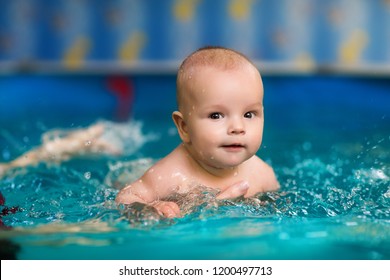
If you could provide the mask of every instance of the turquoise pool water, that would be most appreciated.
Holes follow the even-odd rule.
[[[124,213],[118,210],[113,201],[117,192],[116,185],[136,177],[154,162],[165,155],[177,145],[179,140],[170,117],[174,100],[174,77],[142,77],[134,80],[135,88],[146,90],[135,95],[132,120],[128,122],[130,152],[120,157],[77,158],[59,165],[42,165],[11,171],[0,180],[0,189],[5,199],[0,218],[5,226],[0,232],[1,247],[18,259],[390,259],[390,109],[389,82],[385,79],[353,77],[265,77],[265,128],[262,148],[258,154],[273,166],[282,186],[280,192],[260,194],[256,199],[234,201],[216,202],[213,194],[206,191],[200,192],[195,200],[184,206],[188,214],[179,220],[160,219],[148,209],[138,209]],[[75,115],[71,104],[59,103],[62,109],[54,110],[49,106],[43,111],[38,101],[52,98],[42,92],[24,102],[39,105],[12,118],[12,109],[17,107],[15,95],[0,98],[8,103],[7,119],[0,114],[1,125],[0,130],[0,161],[7,161],[38,144],[41,134],[57,127],[69,128],[82,126],[101,119],[112,119],[115,101],[106,102],[106,96],[97,94],[95,99],[78,97],[86,106]],[[103,77],[85,77],[97,88]],[[64,84],[69,77],[56,77],[55,83]],[[10,82],[8,90],[23,96]],[[37,77],[45,87],[50,77]],[[160,90],[155,96],[151,83]],[[37,80],[26,77],[29,82]],[[77,98],[70,94],[67,98]]]

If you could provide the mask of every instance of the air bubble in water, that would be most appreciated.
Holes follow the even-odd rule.
[[[91,172],[85,172],[84,174],[84,178],[88,180],[91,178]]]

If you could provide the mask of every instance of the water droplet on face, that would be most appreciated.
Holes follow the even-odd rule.
[[[162,176],[158,176],[158,180],[162,180]]]
[[[91,172],[85,172],[84,174],[84,178],[88,180],[91,178]]]
[[[172,173],[171,177],[173,178],[178,177],[182,177],[183,179],[184,175],[182,173],[178,172],[173,172],[175,173]]]
[[[85,146],[88,146],[92,144],[92,141],[91,140],[87,140],[85,143]]]
[[[154,169],[153,168],[149,170],[150,173],[154,172]]]

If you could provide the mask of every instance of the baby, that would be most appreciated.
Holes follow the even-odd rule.
[[[219,47],[207,47],[194,52],[185,59],[180,67],[177,78],[177,95],[178,111],[173,112],[172,116],[182,142],[176,149],[145,172],[143,176],[120,191],[115,199],[118,204],[142,203],[154,207],[160,215],[171,218],[181,216],[180,208],[175,202],[167,200],[170,195],[186,193],[194,186],[204,186],[219,191],[216,199],[230,199],[242,196],[251,197],[261,192],[274,191],[280,187],[272,168],[259,158],[256,153],[261,145],[264,121],[263,96],[263,88],[261,76],[255,66],[243,55],[233,50]]]

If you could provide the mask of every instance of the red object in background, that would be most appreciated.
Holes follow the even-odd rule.
[[[17,259],[17,255],[20,250],[20,246],[12,241],[7,239],[0,239],[0,259],[3,260],[13,260]],[[19,207],[4,207],[1,212],[0,215],[0,230],[10,230],[13,228],[12,227],[4,225],[3,221],[2,220],[2,216],[8,215],[10,213],[14,213],[20,210]],[[0,193],[0,206],[4,206],[5,203],[5,199],[1,192]]]
[[[5,199],[1,192],[0,193],[0,206],[4,205],[5,201]],[[0,214],[0,229],[5,228],[6,228],[6,227],[3,222],[1,218],[1,216],[2,216],[4,215]]]
[[[129,78],[121,76],[115,76],[108,78],[108,88],[112,94],[116,96],[118,101],[118,105],[116,113],[117,113],[116,118],[120,121],[127,121],[131,115],[133,103],[134,95],[134,89],[133,82]]]
[[[5,199],[1,192],[0,193],[0,205],[4,205],[5,203]]]
[[[5,225],[4,224],[1,217],[9,214],[13,214],[20,210],[19,207],[8,207],[6,206],[1,210],[0,215],[0,229],[7,229],[11,228]],[[5,202],[5,199],[1,192],[0,193],[0,206],[4,206]]]

